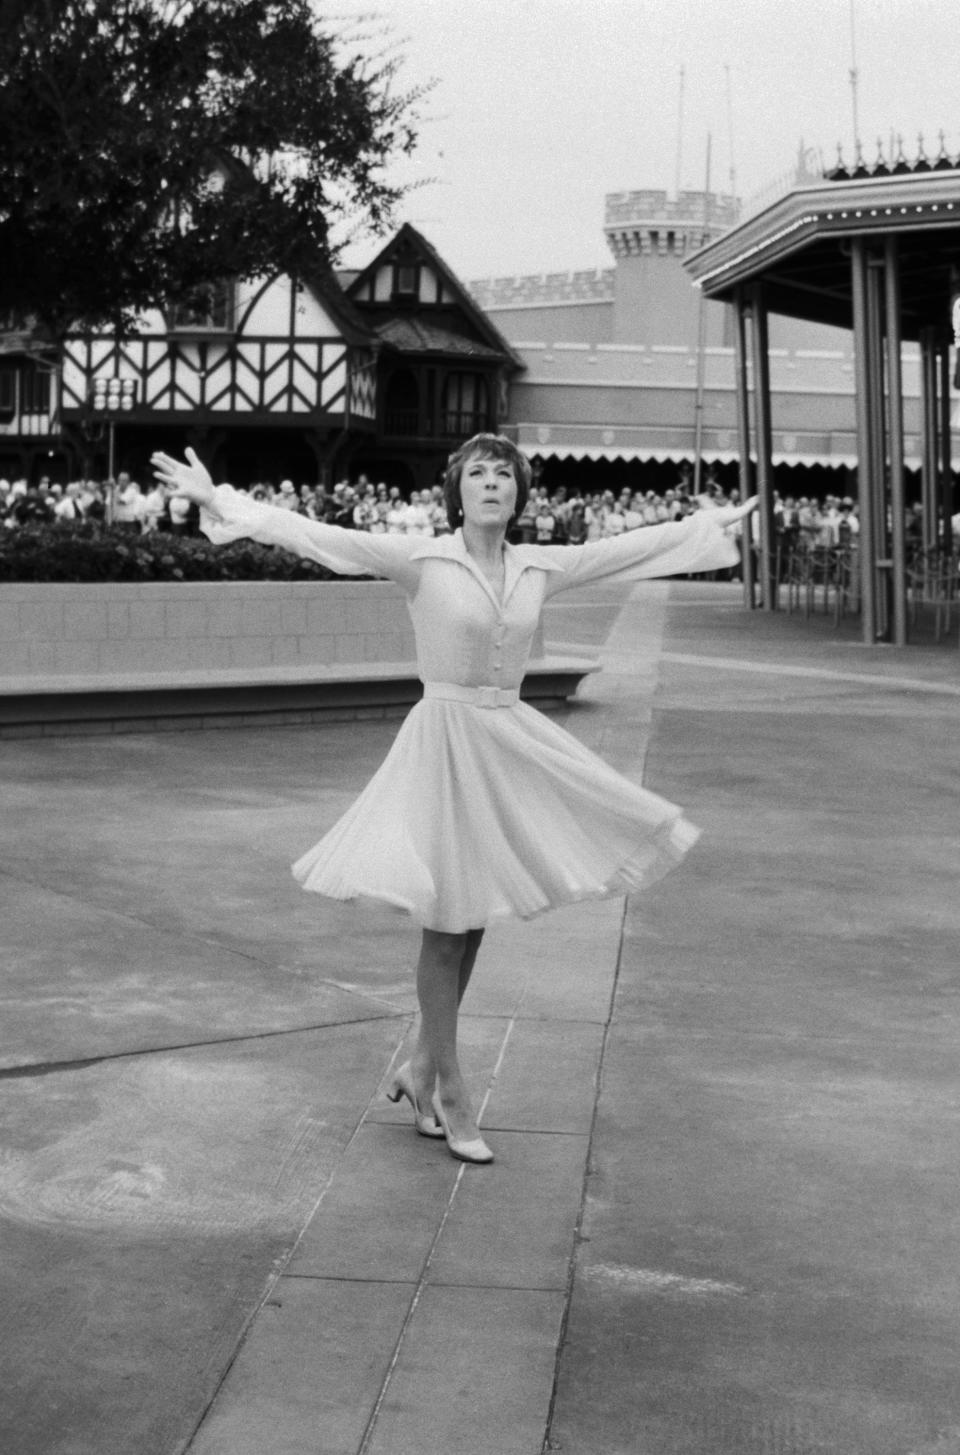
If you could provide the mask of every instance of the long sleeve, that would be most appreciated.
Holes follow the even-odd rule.
[[[396,580],[407,592],[413,590],[419,577],[419,565],[409,558],[417,541],[404,536],[368,533],[313,521],[294,512],[252,500],[226,484],[216,487],[211,507],[201,510],[201,528],[213,543],[219,545],[246,538],[262,544],[280,547],[303,558],[313,560],[340,575],[368,575]]]
[[[623,582],[724,569],[739,564],[740,557],[736,542],[713,520],[711,511],[699,511],[683,520],[629,530],[620,536],[576,546],[551,546],[528,549],[532,560],[539,556],[560,568],[551,574],[547,590],[548,596],[596,581]]]

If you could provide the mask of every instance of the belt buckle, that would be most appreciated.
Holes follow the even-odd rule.
[[[482,708],[496,708],[499,704],[499,689],[494,686],[482,686],[477,689],[477,704]]]

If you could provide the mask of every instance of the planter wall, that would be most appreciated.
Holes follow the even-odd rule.
[[[366,581],[327,582],[224,582],[204,583],[0,584],[0,687],[4,678],[162,674],[235,671],[241,669],[333,667],[345,664],[415,661],[414,636],[402,593],[393,583]]]

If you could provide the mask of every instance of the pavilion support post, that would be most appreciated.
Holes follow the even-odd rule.
[[[888,490],[887,483],[887,440],[884,368],[884,257],[868,253],[867,271],[868,385],[870,396],[869,422],[873,495],[874,553],[876,604],[875,639],[888,641],[890,626],[890,574],[891,570]]]
[[[753,492],[753,475],[751,463],[747,337],[747,309],[742,289],[738,287],[733,307],[734,318],[735,358],[737,398],[736,404],[739,451],[739,486],[741,502],[747,500]],[[753,549],[753,518],[749,516],[744,519],[741,541],[744,604],[753,610],[756,605],[755,559]]]
[[[937,533],[937,545],[948,556],[952,549],[951,513],[952,509],[952,469],[950,348],[948,338],[943,336],[939,339],[938,356],[940,386],[939,397],[940,421],[940,447]]]
[[[772,459],[772,439],[767,307],[762,285],[757,284],[750,287],[750,301],[756,444],[757,448],[757,483],[759,498],[760,569],[761,601],[764,609],[774,611],[778,608],[773,505],[774,483]]]
[[[936,546],[938,433],[936,349],[936,330],[928,328],[920,332],[921,364],[921,393],[923,425],[921,487],[922,525],[922,538],[924,550],[931,550]]]
[[[873,645],[876,640],[877,606],[876,579],[876,529],[874,515],[875,500],[872,414],[873,408],[869,362],[870,330],[869,326],[868,265],[866,245],[863,238],[855,238],[851,245],[851,253],[858,466],[858,496],[860,523],[858,539],[861,569],[862,633],[865,644]]]
[[[898,239],[889,235],[885,242],[885,279],[887,367],[889,415],[890,492],[892,579],[892,638],[895,646],[904,646],[907,640],[906,523],[902,369],[901,298]]]

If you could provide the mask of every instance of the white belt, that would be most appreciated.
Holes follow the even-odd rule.
[[[437,682],[424,683],[423,697],[462,702],[489,709],[514,706],[519,700],[520,693],[518,688],[505,689],[494,686],[485,686],[473,687]]]

